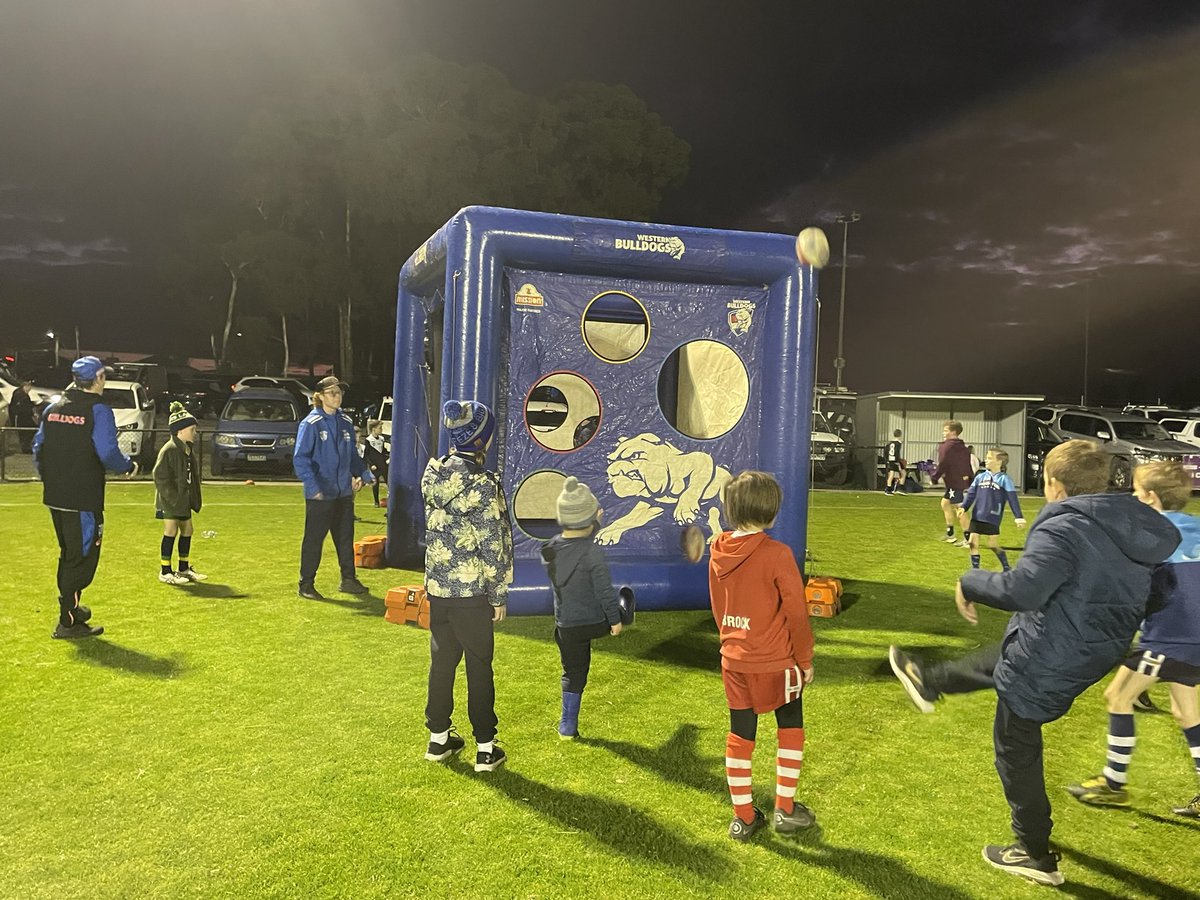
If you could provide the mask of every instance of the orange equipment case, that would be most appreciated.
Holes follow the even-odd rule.
[[[412,623],[423,629],[429,629],[429,604],[425,589],[419,585],[407,585],[389,589],[385,598],[385,620],[395,624]]]

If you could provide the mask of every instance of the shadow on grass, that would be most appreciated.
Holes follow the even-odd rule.
[[[375,617],[382,617],[386,612],[386,606],[383,598],[367,592],[359,595],[351,595],[354,599],[346,599],[325,595],[319,600],[306,602],[314,602],[323,603],[348,609],[359,615]]]
[[[804,865],[824,868],[839,876],[855,882],[866,892],[873,896],[884,897],[919,897],[923,900],[968,900],[972,895],[962,890],[933,881],[909,868],[905,863],[882,854],[824,844],[819,826],[808,831],[795,841],[783,841],[773,836],[760,842],[760,846],[784,859]]]
[[[114,644],[102,638],[97,638],[78,642],[74,644],[77,657],[90,664],[123,671],[133,674],[165,679],[178,677],[185,669],[182,656],[177,654],[169,657],[156,657]]]
[[[686,841],[655,819],[625,804],[592,795],[576,793],[534,781],[514,771],[503,768],[478,780],[482,784],[568,829],[588,834],[617,854],[694,873],[710,882],[720,882],[732,873],[729,861],[710,846]],[[466,774],[471,768],[456,766],[453,770]]]
[[[657,748],[621,741],[614,741],[602,738],[578,738],[579,743],[599,747],[623,758],[671,783],[683,785],[705,793],[720,796],[727,792],[727,784],[724,775],[724,757],[715,755],[707,758],[699,755],[697,748],[699,729],[695,724],[687,723],[680,726],[671,737]]]
[[[252,596],[248,593],[242,592],[229,585],[209,582],[201,582],[185,586],[183,593],[187,595],[207,599],[245,599]]]
[[[1055,843],[1065,858],[1096,873],[1117,881],[1129,888],[1128,896],[1163,897],[1197,897],[1196,893],[1177,886],[1168,884],[1151,876],[1131,870],[1110,860],[1094,856],[1056,841]],[[1103,892],[1092,894],[1093,889],[1078,884],[1079,891],[1069,891],[1069,879],[1063,889],[1078,896],[1112,896]]]

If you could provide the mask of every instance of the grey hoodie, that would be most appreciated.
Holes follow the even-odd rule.
[[[573,627],[605,623],[610,626],[621,622],[620,609],[606,559],[600,548],[594,543],[592,534],[584,537],[566,538],[560,536],[552,539],[541,549],[542,560],[555,587],[554,609],[556,625],[560,627]]]

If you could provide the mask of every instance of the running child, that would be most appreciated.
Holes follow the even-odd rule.
[[[996,556],[1005,572],[1011,570],[1006,552],[1000,548],[998,536],[1006,502],[1012,510],[1016,526],[1022,530],[1027,523],[1021,511],[1015,485],[1005,472],[1009,458],[1007,452],[999,448],[993,448],[987,451],[984,462],[985,468],[974,479],[963,500],[962,516],[971,515],[967,529],[972,569],[980,569],[979,543],[981,534],[987,537],[988,546]]]

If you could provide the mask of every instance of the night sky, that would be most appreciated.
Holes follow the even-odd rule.
[[[856,390],[1026,391],[1077,400],[1082,389],[1085,311],[1090,322],[1089,400],[1200,402],[1193,360],[1200,335],[1200,17],[1192,2],[754,2],[540,2],[317,0],[123,0],[8,3],[0,36],[0,348],[29,347],[45,329],[81,326],[85,346],[152,351],[186,319],[163,304],[155,267],[163,234],[184,215],[204,210],[229,171],[231,148],[251,114],[322,69],[373,65],[423,50],[460,63],[488,63],[531,94],[577,78],[627,84],[693,148],[691,174],[658,216],[663,222],[792,233],[811,223],[825,227],[836,252],[822,279],[821,379],[831,381],[840,276],[841,212],[859,211],[864,219],[850,228],[846,307],[846,383]],[[191,352],[203,353],[208,336],[197,335]]]

